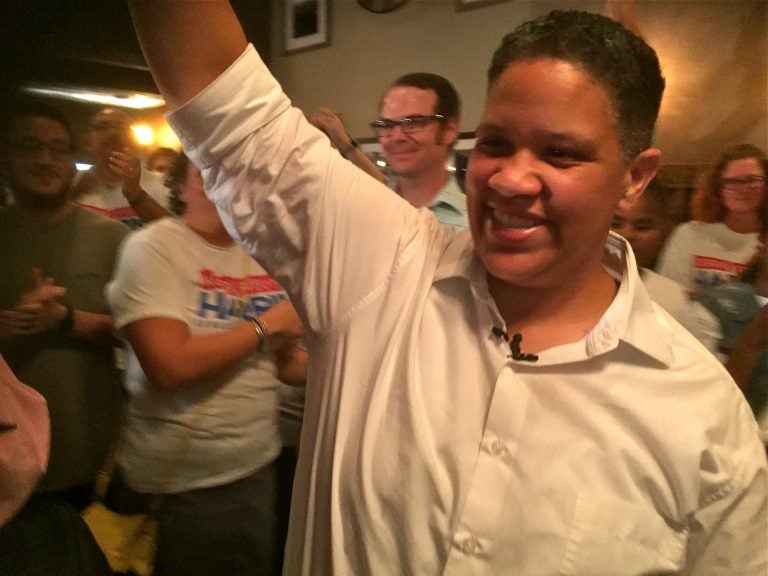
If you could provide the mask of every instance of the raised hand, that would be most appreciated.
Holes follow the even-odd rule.
[[[114,151],[110,156],[109,161],[110,171],[123,181],[122,192],[129,204],[135,204],[144,194],[140,186],[141,172],[141,164],[139,159],[133,150],[129,147],[125,147],[120,151]]]
[[[308,117],[309,122],[322,131],[327,135],[334,146],[341,149],[350,144],[350,139],[342,122],[338,115],[328,108],[322,107],[312,112]]]

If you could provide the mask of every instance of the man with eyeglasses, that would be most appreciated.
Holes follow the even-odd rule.
[[[170,215],[168,208],[169,191],[164,182],[164,176],[142,169],[131,135],[131,119],[125,112],[112,108],[104,108],[93,115],[89,121],[85,148],[95,165],[87,171],[77,176],[74,186],[74,194],[78,203],[91,211],[119,220],[134,229],[141,227],[143,223]]]
[[[71,186],[75,173],[73,139],[68,123],[59,110],[37,103],[20,103],[4,132],[3,167],[17,203],[0,213],[0,260],[4,266],[0,279],[0,352],[19,379],[44,395],[51,414],[51,447],[49,469],[38,488],[37,498],[60,498],[79,508],[90,502],[93,482],[116,431],[122,400],[120,374],[114,363],[111,316],[103,291],[110,280],[120,244],[129,230],[124,224],[78,207],[71,199]]]
[[[435,213],[439,222],[457,228],[467,228],[466,198],[455,177],[448,169],[450,154],[459,134],[460,99],[453,85],[444,77],[429,73],[412,73],[400,77],[389,87],[379,106],[379,118],[370,123],[379,140],[386,160],[394,177],[392,185],[397,193],[417,208],[426,207]]]

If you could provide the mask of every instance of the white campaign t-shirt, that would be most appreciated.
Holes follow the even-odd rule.
[[[122,192],[122,183],[115,184],[101,183],[77,199],[77,203],[91,211],[121,221],[133,229],[140,228],[143,224],[133,207],[129,205]],[[170,190],[164,185],[165,175],[142,169],[140,185],[143,190],[163,207],[168,209],[169,203]]]
[[[170,493],[224,484],[246,476],[274,459],[280,451],[277,417],[277,381],[272,355],[255,353],[229,370],[202,383],[176,390],[162,390],[150,385],[132,349],[128,345],[126,385],[131,397],[119,461],[130,486],[137,491]],[[222,248],[209,244],[177,218],[163,218],[130,236],[123,248],[113,282],[106,289],[117,329],[135,321],[153,317],[173,318],[188,323],[193,336],[226,331],[250,317],[262,313],[287,296],[282,288],[237,245]]]
[[[758,241],[758,235],[754,233],[738,233],[731,230],[723,223],[708,223],[692,221],[681,224],[673,230],[660,256],[657,271],[661,274],[679,283],[689,290],[698,290],[716,286],[732,279],[743,271],[745,265],[754,254]]]

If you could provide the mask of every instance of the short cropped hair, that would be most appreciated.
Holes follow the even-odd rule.
[[[435,113],[443,116],[447,119],[459,120],[461,109],[460,99],[458,93],[452,83],[442,76],[436,74],[423,72],[417,72],[404,75],[395,80],[390,87],[412,87],[424,90],[431,90],[435,92],[436,98]]]
[[[149,154],[146,162],[147,166],[152,166],[154,162],[160,159],[164,158],[168,158],[171,162],[175,162],[178,157],[179,153],[175,150],[171,148],[165,147],[159,147]]]
[[[501,44],[494,54],[488,72],[489,91],[507,67],[516,61],[550,58],[566,61],[583,69],[605,88],[613,105],[619,139],[625,159],[629,159],[650,146],[665,84],[656,53],[640,38],[613,20],[598,14],[576,11],[554,11],[533,21],[522,24],[503,38]]]
[[[722,222],[726,215],[726,209],[721,200],[721,184],[722,174],[728,165],[733,161],[747,159],[755,159],[761,164],[764,176],[768,176],[768,156],[759,148],[750,144],[741,144],[732,147],[723,152],[715,165],[708,174],[702,185],[694,194],[691,207],[693,220],[707,222]],[[768,194],[763,204],[763,215],[768,209]]]

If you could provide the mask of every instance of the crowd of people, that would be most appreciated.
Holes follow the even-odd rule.
[[[0,574],[106,574],[110,569],[78,515],[92,500],[97,473],[114,457],[109,505],[153,512],[159,527],[156,575],[511,574],[763,574],[768,568],[768,156],[751,143],[726,149],[692,199],[671,192],[656,175],[662,154],[651,142],[665,83],[656,54],[643,39],[608,17],[584,12],[554,12],[520,26],[503,39],[489,66],[487,98],[464,181],[448,168],[460,127],[460,97],[449,80],[433,73],[408,73],[391,82],[370,126],[381,144],[386,170],[370,161],[330,107],[303,114],[290,102],[246,38],[228,2],[131,4],[137,34],[185,152],[162,149],[142,159],[130,141],[130,116],[113,108],[92,116],[83,145],[94,167],[78,174],[72,128],[60,111],[41,100],[20,99],[3,128],[2,167],[9,199],[0,210],[0,354]]]

